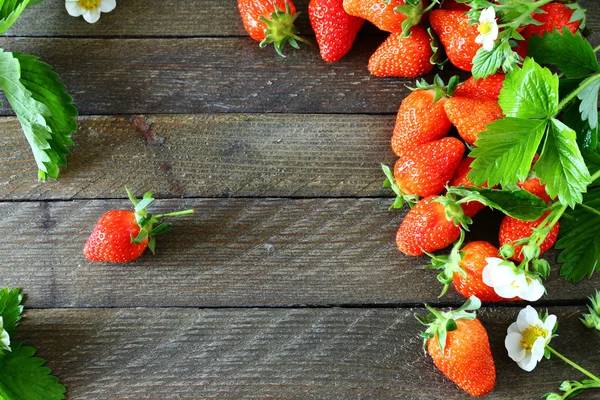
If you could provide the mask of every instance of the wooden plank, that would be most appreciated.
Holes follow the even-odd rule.
[[[429,356],[424,355],[418,333],[423,330],[412,314],[416,312],[424,314],[424,309],[250,309],[208,310],[186,309],[77,309],[73,310],[29,310],[21,326],[21,338],[39,349],[38,355],[47,359],[48,364],[66,386],[71,399],[260,398],[312,399],[316,398],[337,399],[470,399],[436,369]],[[517,307],[480,310],[480,318],[488,331],[497,370],[496,388],[486,399],[536,399],[545,393],[556,390],[563,380],[584,378],[581,374],[557,359],[544,360],[533,373],[524,372],[508,358],[504,345],[505,329],[516,319]],[[584,327],[578,320],[585,307],[552,307],[549,311],[558,316],[560,336],[552,340],[553,347],[595,373],[599,373],[600,352],[590,350],[600,345],[600,336]],[[598,399],[599,391],[591,391],[581,399]]]
[[[381,187],[384,180],[378,163],[394,164],[395,158],[388,145],[395,120],[393,116],[336,115],[228,114],[173,115],[106,117],[80,117],[80,130],[74,137],[76,145],[68,161],[69,167],[62,171],[58,182],[36,183],[37,171],[31,151],[18,122],[14,117],[0,118],[0,199],[27,199],[126,198],[123,187],[127,185],[139,192],[152,189],[162,197],[291,197],[371,196],[388,195]]]
[[[173,221],[173,231],[159,238],[156,255],[146,254],[136,262],[126,265],[87,262],[82,253],[83,246],[97,219],[108,209],[129,208],[127,201],[19,202],[0,203],[0,253],[3,257],[0,271],[4,285],[27,288],[30,306],[38,308],[59,307],[215,307],[312,305],[415,304],[435,300],[441,289],[434,271],[423,271],[427,259],[403,256],[395,247],[395,233],[404,213],[387,211],[389,199],[311,199],[307,200],[269,199],[158,200],[153,212],[160,213],[195,207],[197,214]],[[581,301],[599,287],[600,274],[577,285],[564,282],[558,275],[558,267],[553,263],[553,274],[546,283],[548,294],[545,301]],[[484,213],[475,223],[471,238],[494,240],[500,221]],[[444,301],[459,302],[462,298],[451,290]],[[548,256],[553,261],[556,252]]]
[[[207,36],[246,36],[235,2],[224,2],[216,0],[188,0],[184,2],[173,0],[129,0],[119,2],[116,10],[109,14],[104,14],[99,22],[93,25],[85,23],[82,18],[71,18],[64,9],[64,0],[46,0],[43,4],[37,5],[24,12],[18,22],[8,31],[7,36],[36,36],[40,37],[59,36],[94,36],[98,37],[115,36],[164,36],[190,37]],[[294,4],[301,13],[296,25],[301,34],[311,34],[307,11],[308,0],[295,0]],[[599,11],[595,5],[595,0],[582,0],[578,3],[588,10],[588,24],[593,31],[597,31],[600,26]],[[378,32],[373,26],[367,26],[361,34],[372,34]]]

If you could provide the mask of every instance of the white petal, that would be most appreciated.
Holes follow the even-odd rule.
[[[523,338],[523,336],[519,333],[510,332],[505,339],[505,348],[507,349],[509,357],[513,360],[517,362],[521,361],[527,355],[525,348],[522,347],[520,343]]]
[[[492,26],[492,32],[488,35],[494,39],[492,40],[496,40],[498,36],[499,32],[499,28],[497,24],[497,23],[494,22]]]
[[[535,368],[537,364],[537,360],[529,354],[527,354],[527,355],[524,359],[519,362],[518,363],[519,367],[528,372],[530,372]]]
[[[520,331],[523,331],[529,327],[529,326],[534,325],[539,322],[539,319],[536,310],[530,306],[525,307],[527,308],[522,309],[519,313],[517,320],[517,325]]]
[[[78,2],[75,1],[75,2],[67,0],[65,5],[67,10],[68,14],[74,17],[78,17],[82,15],[84,11],[84,9],[83,8],[79,6]]]
[[[544,355],[544,351],[546,344],[546,338],[539,336],[536,340],[533,345],[531,351],[531,355],[539,362],[542,358]]]
[[[492,265],[488,264],[484,269],[484,271],[489,268],[488,282],[483,281],[487,285],[493,287],[510,285],[514,280],[516,275],[514,271],[512,266],[506,265]]]
[[[520,335],[521,331],[518,328],[516,322],[515,322],[511,324],[507,330],[507,333],[519,333]]]
[[[532,279],[525,289],[523,287],[523,291],[520,297],[524,300],[533,302],[538,300],[545,294],[545,289],[542,283],[537,279]]]
[[[549,315],[544,323],[544,327],[548,332],[550,336],[555,326],[557,321],[557,317],[554,315]]]
[[[487,36],[483,43],[483,48],[487,51],[489,52],[493,50],[494,44],[494,38],[491,37],[491,36]]]
[[[495,20],[495,11],[493,6],[491,6],[486,9],[482,11],[480,15],[479,22],[482,22]]]
[[[89,23],[95,23],[99,20],[101,13],[100,8],[95,8],[97,9],[86,11],[83,15],[84,19]]]
[[[494,289],[495,293],[499,296],[507,299],[511,299],[520,295],[522,291],[521,289],[517,287],[513,287],[512,285],[508,285],[504,286],[494,287]]]
[[[480,34],[476,37],[475,42],[478,44],[482,44],[484,43],[486,38],[485,37],[485,36]]]
[[[101,12],[106,13],[110,12],[114,10],[116,6],[116,0],[102,0],[100,7]]]

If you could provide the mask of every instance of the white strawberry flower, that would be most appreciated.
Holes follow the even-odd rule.
[[[4,330],[3,325],[3,319],[0,315],[0,350],[6,350],[10,351],[10,338],[6,330]]]
[[[519,312],[516,322],[509,326],[505,340],[505,346],[508,352],[509,357],[515,361],[524,370],[528,372],[532,371],[544,355],[546,348],[552,337],[557,320],[556,315],[549,315],[543,321],[532,306],[528,306]]]
[[[510,299],[516,297],[528,301],[537,301],[544,295],[545,289],[540,279],[527,273],[521,269],[516,267],[512,262],[504,260],[500,258],[491,257],[486,259],[487,264],[482,271],[482,279],[485,284],[493,288],[495,293],[504,298]]]
[[[108,13],[115,9],[116,5],[116,0],[65,0],[65,4],[67,11],[71,16],[76,17],[82,16],[89,23],[94,23],[99,20],[101,13]]]
[[[495,7],[491,6],[486,9],[482,11],[480,15],[478,28],[479,34],[476,38],[475,42],[483,45],[483,48],[487,51],[492,51],[495,41],[498,37],[499,29],[498,25],[496,21]]]

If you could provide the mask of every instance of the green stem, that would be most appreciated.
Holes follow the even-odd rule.
[[[550,346],[546,346],[547,349],[553,354],[562,360],[569,365],[582,373],[590,378],[596,382],[600,383],[600,378],[599,378],[580,366],[562,355],[555,350],[551,347]]]
[[[179,211],[166,214],[155,215],[154,217],[158,219],[166,217],[173,217],[178,216],[187,215],[195,213],[195,209],[188,209],[190,210]]]
[[[591,181],[592,183],[596,180],[600,178],[600,170],[595,173],[595,174],[591,176]]]
[[[592,50],[595,52],[598,52],[600,49],[600,45],[596,47]]]
[[[559,103],[558,108],[558,112],[559,112],[569,103],[586,87],[595,81],[599,79],[600,79],[600,74],[596,74],[589,77],[580,84],[577,89],[576,89],[572,92],[564,99]]]
[[[598,210],[584,204],[579,204],[580,206],[589,211],[595,214],[600,215],[600,210]]]
[[[548,217],[550,216],[554,216],[553,217],[547,225],[541,224],[538,226],[545,226],[543,227],[548,229],[547,230],[546,234],[541,237],[538,237],[536,241],[535,242],[536,245],[540,246],[544,241],[547,236],[554,226],[562,216],[568,207],[567,205],[563,205],[556,213],[552,212],[548,215]]]

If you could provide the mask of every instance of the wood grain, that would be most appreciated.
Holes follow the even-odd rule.
[[[389,199],[311,199],[307,200],[269,199],[201,199],[197,200],[162,200],[150,211],[158,213],[191,208],[198,210],[195,215],[173,220],[173,231],[158,239],[157,255],[146,254],[136,262],[125,265],[88,262],[82,255],[83,246],[97,219],[109,209],[130,208],[128,201],[17,202],[0,203],[0,253],[3,257],[0,271],[5,285],[24,287],[29,294],[31,307],[227,307],[313,305],[372,305],[417,304],[436,301],[441,288],[434,271],[422,271],[428,259],[403,256],[395,247],[395,234],[404,213],[387,211]],[[558,268],[554,262],[554,273],[546,283],[549,295],[543,299],[548,302],[565,301],[582,302],[599,284],[600,274],[577,285],[564,282],[558,275]],[[475,224],[479,231],[472,231],[470,238],[494,240],[500,222],[494,216],[483,214]],[[462,299],[452,290],[443,302],[458,302]],[[556,252],[548,256],[553,261]]]
[[[388,145],[395,120],[393,116],[338,115],[223,114],[180,115],[81,117],[79,131],[74,136],[76,146],[68,160],[68,167],[62,171],[58,181],[36,182],[37,171],[31,150],[15,117],[0,118],[0,200],[13,200],[93,198],[125,198],[124,185],[140,192],[151,189],[162,197],[292,197],[387,196],[389,192],[381,190],[383,174],[378,163],[394,164],[395,158]]]
[[[48,364],[67,387],[70,399],[254,398],[319,399],[466,399],[470,398],[436,370],[429,356],[424,355],[418,334],[422,329],[412,313],[426,314],[423,309],[239,309],[217,310],[179,309],[77,309],[73,310],[28,310],[21,326],[21,338],[40,349],[38,355],[47,359]],[[533,373],[523,372],[507,355],[503,345],[506,329],[516,318],[518,307],[480,310],[480,318],[488,331],[497,370],[496,389],[485,399],[537,399],[545,393],[556,390],[564,379],[583,379],[582,375],[558,359],[544,360]],[[596,373],[600,364],[600,352],[594,351],[600,344],[600,336],[584,327],[579,321],[583,307],[552,307],[549,311],[558,316],[560,336],[551,341],[554,348]],[[599,399],[599,391],[590,391],[581,399]]]

